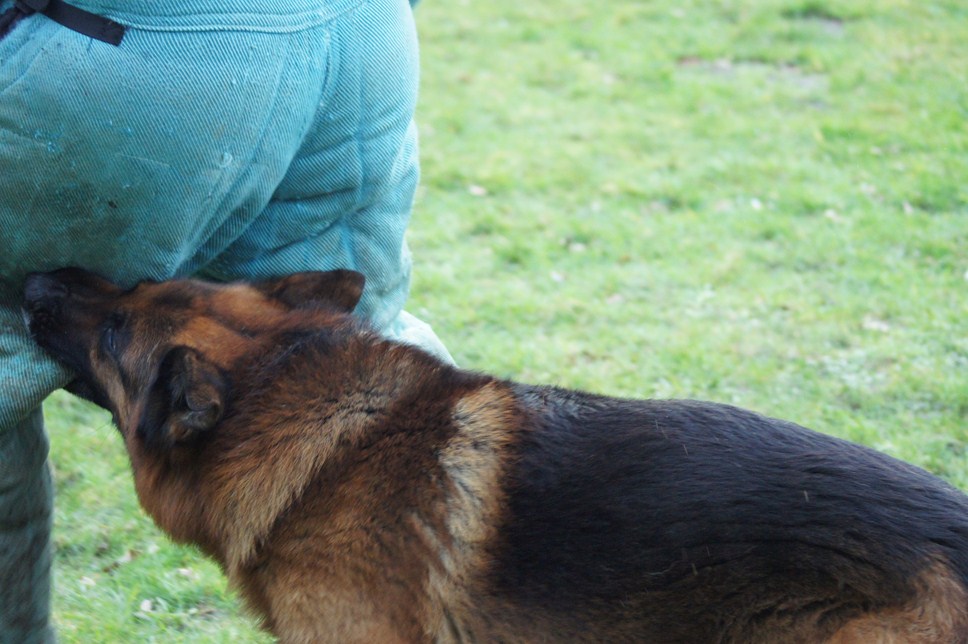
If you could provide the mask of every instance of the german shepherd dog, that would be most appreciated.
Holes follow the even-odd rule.
[[[29,276],[24,309],[30,331],[40,346],[79,374],[69,389],[111,411],[129,453],[140,502],[163,530],[215,558],[269,631],[286,643],[521,642],[968,643],[968,497],[926,472],[873,450],[734,407],[709,402],[624,400],[557,388],[519,384],[451,367],[419,349],[385,340],[351,315],[364,287],[361,275],[348,271],[299,274],[257,283],[212,284],[193,280],[143,283],[128,291],[79,268]]]

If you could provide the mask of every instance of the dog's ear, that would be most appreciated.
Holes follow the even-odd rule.
[[[225,402],[226,381],[220,370],[197,351],[186,346],[178,346],[169,350],[162,359],[148,393],[138,431],[145,443],[153,448],[170,448],[176,444],[190,442],[214,426],[221,418]]]
[[[292,308],[310,308],[324,306],[332,307],[347,312],[352,312],[361,298],[366,280],[361,273],[350,270],[341,269],[323,272],[316,271],[295,273],[281,278],[261,282],[256,285],[262,292]]]

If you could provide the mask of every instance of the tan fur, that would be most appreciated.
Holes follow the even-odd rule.
[[[501,482],[507,466],[507,447],[512,441],[516,419],[516,404],[505,388],[495,383],[490,383],[459,400],[454,408],[453,419],[458,431],[440,453],[440,461],[449,477],[444,510],[447,533],[445,538],[423,525],[422,532],[439,554],[440,566],[430,566],[427,587],[431,599],[429,620],[438,641],[445,641],[450,628],[459,630],[461,621],[471,620],[481,601],[468,592],[480,575],[486,572],[488,561],[485,555],[488,546],[498,538],[497,532],[505,500]]]
[[[314,476],[322,464],[332,457],[336,445],[342,441],[355,441],[374,421],[360,412],[363,408],[385,406],[396,392],[390,391],[381,394],[379,387],[364,388],[366,395],[347,386],[347,391],[327,407],[320,407],[320,412],[331,419],[324,426],[314,422],[273,423],[259,429],[263,431],[236,445],[220,458],[221,466],[216,465],[212,478],[214,490],[212,500],[222,510],[215,530],[221,537],[225,548],[226,566],[232,571],[247,562],[271,525]],[[401,377],[392,382],[405,382]],[[402,374],[406,365],[400,365]]]
[[[828,640],[828,644],[964,644],[968,641],[968,614],[964,611],[968,603],[968,594],[945,564],[938,562],[921,572],[916,582],[919,591],[915,600],[908,605],[875,611],[853,620],[841,628]]]
[[[458,548],[473,549],[493,539],[504,500],[500,482],[504,473],[506,449],[512,438],[515,416],[515,400],[496,383],[490,383],[460,400],[455,407],[453,416],[458,432],[441,452],[440,460],[451,479],[452,489],[447,498],[447,528]]]

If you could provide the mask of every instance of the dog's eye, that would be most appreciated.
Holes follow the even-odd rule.
[[[105,349],[112,354],[116,353],[116,330],[114,326],[109,326],[104,330],[103,341]]]
[[[109,354],[113,355],[117,353],[118,345],[118,334],[125,323],[122,315],[113,315],[108,321],[102,333],[102,346]]]

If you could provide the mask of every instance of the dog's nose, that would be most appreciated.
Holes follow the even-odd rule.
[[[24,301],[21,309],[24,322],[30,335],[36,339],[43,330],[49,328],[59,316],[64,302],[69,294],[69,288],[61,281],[45,273],[31,273],[26,278],[24,285]]]
[[[69,289],[65,284],[45,273],[30,273],[26,278],[24,286],[24,302],[27,309],[32,310],[42,306],[46,303],[62,300],[69,294]]]

